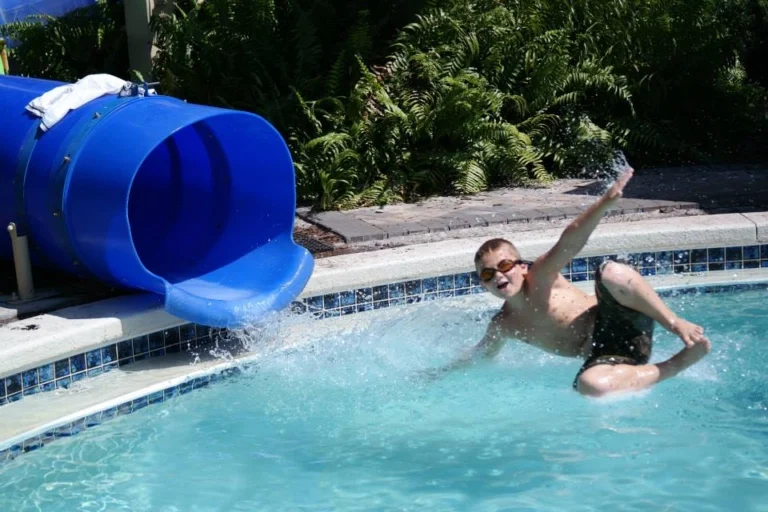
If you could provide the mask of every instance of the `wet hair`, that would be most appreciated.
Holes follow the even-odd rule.
[[[505,246],[509,248],[519,255],[520,254],[516,247],[509,241],[505,239],[499,238],[496,238],[485,241],[480,247],[477,251],[475,255],[474,262],[476,263],[486,254],[493,251]]]

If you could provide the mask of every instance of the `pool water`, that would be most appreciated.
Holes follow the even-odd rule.
[[[674,311],[705,326],[714,346],[711,354],[696,366],[651,390],[620,399],[589,400],[569,388],[581,362],[542,353],[511,341],[494,361],[432,381],[413,377],[419,370],[447,362],[480,338],[491,311],[469,299],[410,307],[368,326],[313,340],[291,351],[270,351],[255,370],[248,370],[238,377],[109,422],[0,466],[0,510],[256,511],[389,510],[450,511],[551,510],[768,511],[768,344],[767,290],[682,296],[666,299]],[[668,357],[683,345],[659,327],[653,361]]]

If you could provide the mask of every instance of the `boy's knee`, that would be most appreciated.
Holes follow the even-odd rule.
[[[581,374],[577,380],[577,388],[578,392],[585,396],[598,397],[604,396],[612,391],[611,379],[603,372],[601,368],[593,368]]]
[[[633,272],[633,269],[627,265],[613,261],[606,262],[601,269],[600,278],[603,283],[608,286],[626,286]]]

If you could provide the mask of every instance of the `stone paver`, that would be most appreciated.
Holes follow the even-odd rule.
[[[606,183],[596,180],[570,179],[559,181],[549,188],[520,188],[496,190],[467,197],[440,197],[413,204],[403,204],[364,208],[354,210],[313,213],[305,209],[299,209],[298,217],[338,234],[348,243],[390,239],[417,233],[432,233],[511,223],[575,218],[606,190]],[[717,211],[725,209],[754,211],[768,208],[768,166],[750,165],[745,166],[730,165],[713,167],[700,166],[681,168],[638,169],[614,212],[629,213],[695,209]]]

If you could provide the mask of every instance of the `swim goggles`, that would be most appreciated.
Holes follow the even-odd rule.
[[[498,271],[504,274],[510,271],[516,266],[530,262],[523,260],[510,260],[504,259],[499,262],[497,268],[484,268],[480,271],[479,275],[481,280],[485,282],[492,280],[496,273]]]

